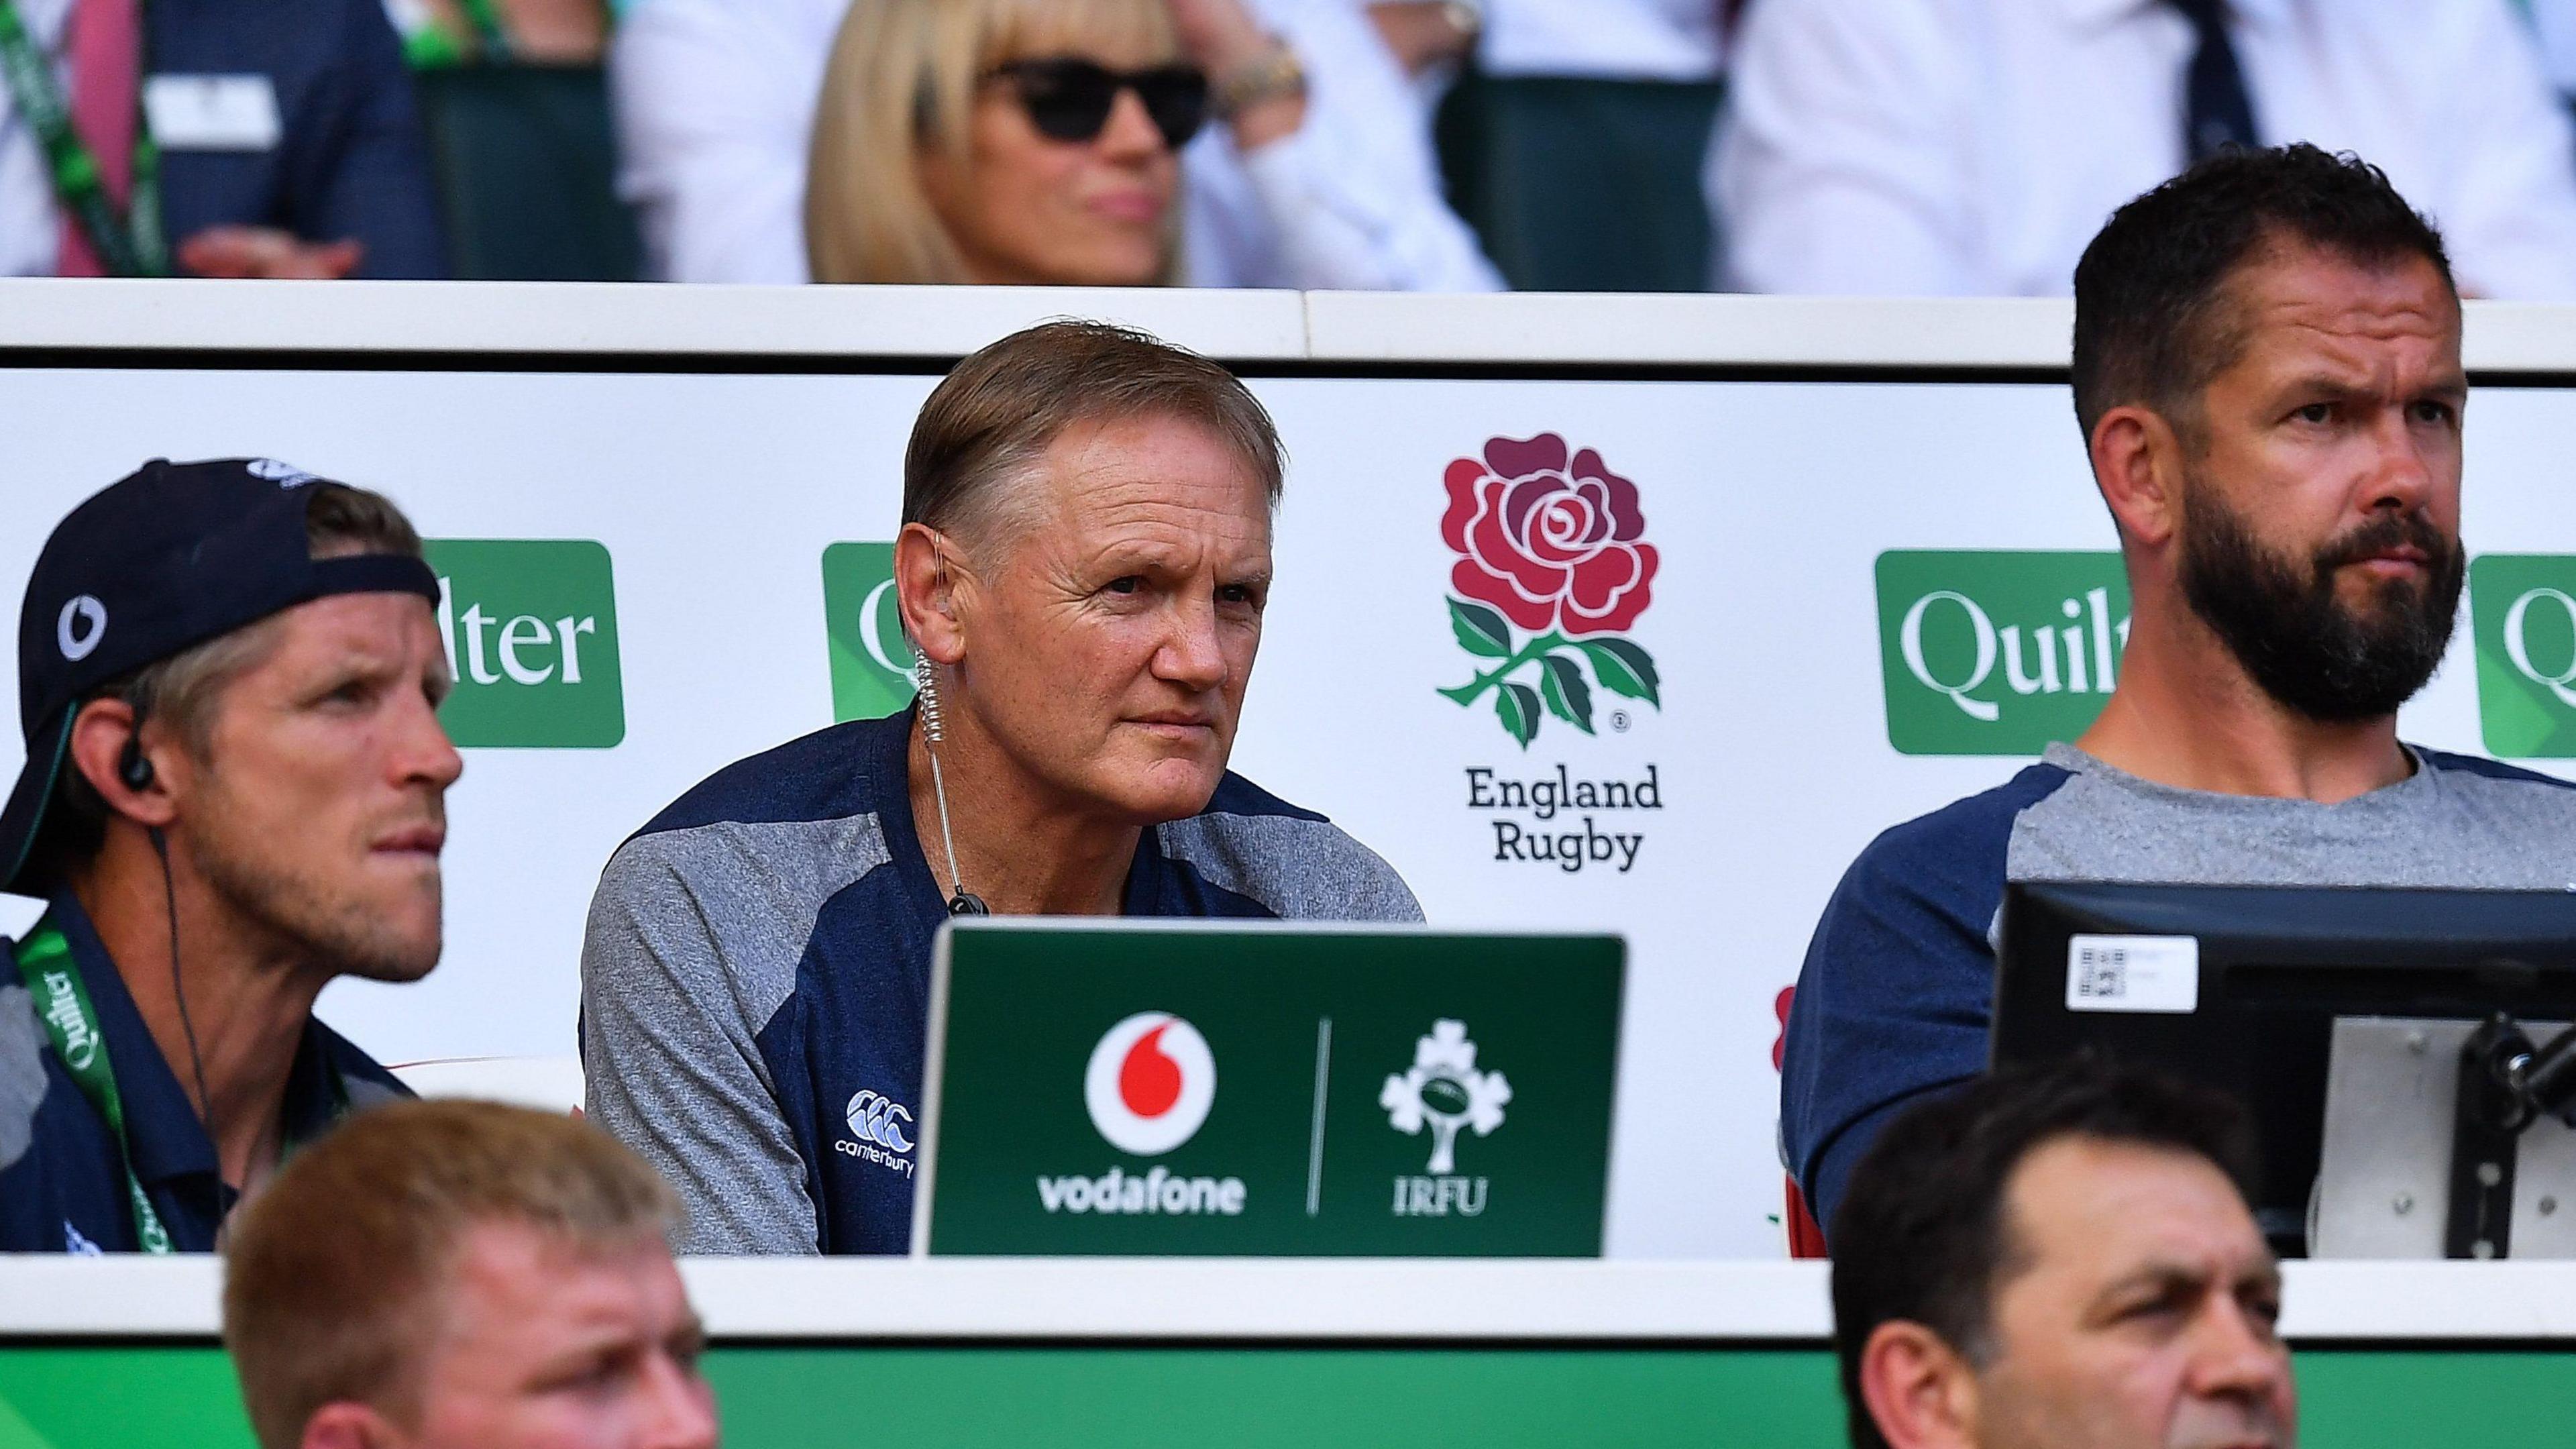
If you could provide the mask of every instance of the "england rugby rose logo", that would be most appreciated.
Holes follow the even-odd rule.
[[[1591,680],[1610,693],[1660,706],[1658,673],[1649,654],[1624,636],[1650,603],[1658,550],[1643,540],[1645,523],[1635,483],[1609,471],[1596,450],[1570,451],[1564,439],[1550,432],[1525,440],[1489,439],[1480,457],[1456,459],[1445,472],[1448,503],[1442,525],[1444,541],[1460,556],[1451,574],[1450,616],[1456,638],[1471,655],[1496,662],[1468,683],[1439,692],[1466,707],[1490,692],[1503,727],[1526,748],[1549,713],[1588,734],[1595,730]]]

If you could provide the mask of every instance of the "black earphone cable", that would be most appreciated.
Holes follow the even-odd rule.
[[[202,1060],[202,1053],[185,998],[180,963],[180,935],[175,903],[175,890],[166,837],[158,826],[146,828],[158,858],[164,883],[170,946],[170,960],[173,994],[189,1052],[199,1111],[209,1138],[217,1146],[218,1176],[221,1171],[220,1152]]]

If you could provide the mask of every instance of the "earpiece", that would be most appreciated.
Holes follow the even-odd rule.
[[[140,750],[139,732],[129,737],[122,750],[117,767],[118,778],[127,789],[138,792],[147,789],[155,782],[155,772],[152,762]]]
[[[986,902],[964,888],[955,853],[938,750],[932,747],[943,741],[939,702],[932,667],[925,654],[916,648],[914,673],[919,708],[942,833],[949,861],[953,892],[947,907],[951,916],[982,916],[991,914]]]

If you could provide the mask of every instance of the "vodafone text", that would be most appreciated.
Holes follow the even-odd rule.
[[[1132,1177],[1116,1166],[1098,1178],[1071,1176],[1036,1179],[1044,1211],[1111,1214],[1240,1215],[1244,1210],[1247,1186],[1240,1178],[1178,1177],[1159,1167]]]

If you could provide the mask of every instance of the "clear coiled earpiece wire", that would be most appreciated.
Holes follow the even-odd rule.
[[[953,894],[947,904],[950,916],[990,915],[986,903],[964,888],[955,850],[938,749],[943,737],[940,706],[932,666],[926,655],[916,648],[914,676],[944,847],[950,868]]]

